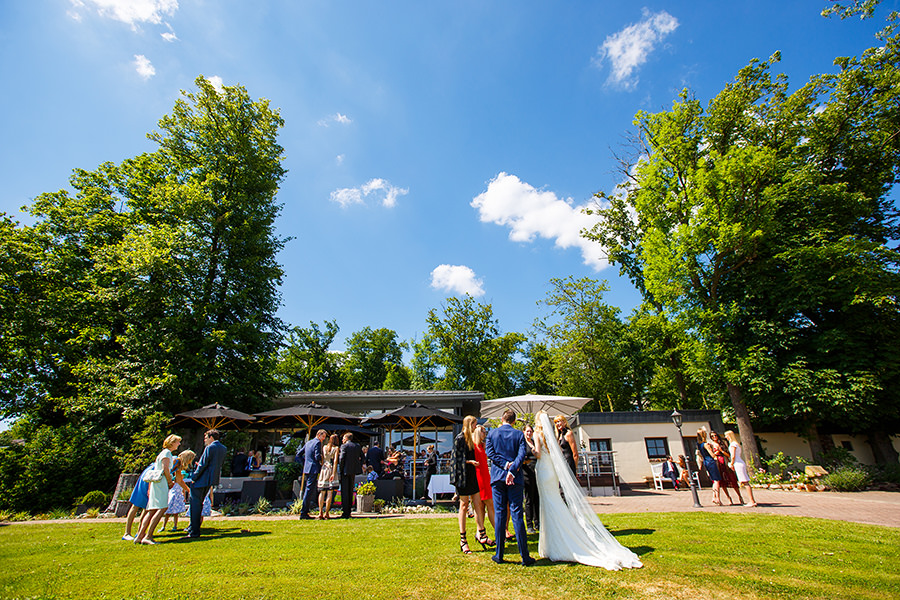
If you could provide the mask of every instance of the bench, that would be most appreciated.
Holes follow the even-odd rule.
[[[654,485],[654,489],[662,491],[664,488],[664,482],[671,482],[671,479],[662,475],[663,466],[664,462],[658,462],[656,463],[651,463],[652,478]],[[692,471],[693,478],[698,489],[702,489],[698,472]]]

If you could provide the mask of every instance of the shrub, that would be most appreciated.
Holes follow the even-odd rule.
[[[118,495],[117,500],[124,501],[129,501],[130,497],[133,492],[134,488],[133,486],[129,486],[122,489]]]
[[[289,505],[288,510],[289,515],[300,515],[302,508],[302,499],[297,499]]]
[[[131,447],[125,455],[122,464],[123,472],[139,473],[153,460],[160,451],[162,442],[169,432],[168,425],[170,417],[163,413],[158,412],[149,414],[144,421],[144,425],[140,432],[133,437]]]
[[[21,431],[26,442],[22,445],[0,448],[0,507],[16,511],[32,510],[39,512],[60,506],[69,506],[87,492],[99,486],[112,488],[119,472],[114,449],[106,437],[73,424],[59,426],[23,426]]]
[[[282,492],[289,492],[292,490],[293,482],[302,475],[302,463],[276,463],[274,475],[277,489]]]
[[[48,519],[56,520],[67,519],[71,517],[71,512],[65,509],[61,508],[55,508],[48,513]]]
[[[861,469],[853,467],[842,467],[821,478],[821,483],[836,491],[858,491],[865,488],[870,483],[870,477],[868,473]]]
[[[271,511],[271,504],[269,500],[264,497],[260,497],[257,501],[255,505],[254,509],[257,514],[265,514]]]
[[[93,490],[84,495],[78,503],[94,507],[103,507],[107,505],[109,501],[108,496],[103,492],[99,490]]]
[[[852,467],[857,465],[857,459],[852,453],[845,448],[836,446],[818,454],[817,459],[824,468],[829,471],[834,471],[846,467]]]
[[[356,490],[356,495],[374,495],[376,491],[376,485],[372,482],[366,482],[359,485]]]
[[[900,484],[900,463],[897,463],[889,465],[882,465],[875,468],[872,474],[874,480],[889,483]]]

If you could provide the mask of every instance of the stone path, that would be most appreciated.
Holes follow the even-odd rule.
[[[759,506],[754,508],[739,505],[729,506],[723,494],[724,507],[712,505],[712,491],[708,488],[699,491],[699,498],[703,508],[693,508],[692,496],[689,490],[674,491],[636,490],[630,491],[619,497],[593,497],[588,499],[599,513],[684,512],[696,511],[719,512],[747,512],[812,517],[896,527],[900,527],[900,493],[872,491],[850,493],[828,492],[807,492],[760,489],[754,489],[754,495]],[[731,489],[732,499],[738,500]]]

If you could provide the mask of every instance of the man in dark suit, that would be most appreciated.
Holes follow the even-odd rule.
[[[218,430],[212,429],[206,432],[204,436],[205,448],[193,472],[190,493],[190,524],[186,532],[186,538],[195,539],[200,536],[200,528],[202,521],[202,509],[204,500],[209,492],[210,488],[219,484],[221,471],[228,450],[219,440],[220,434]]]
[[[376,439],[372,441],[371,446],[366,454],[366,461],[368,465],[372,467],[380,479],[382,475],[384,466],[384,454],[382,450],[378,445],[378,440]]]
[[[319,430],[314,438],[310,439],[304,446],[304,461],[303,472],[305,479],[302,499],[300,519],[311,519],[309,512],[311,506],[315,503],[318,492],[317,485],[317,480],[321,467],[323,454],[322,449],[322,444],[328,433],[324,430]]]
[[[362,473],[361,448],[354,442],[352,433],[348,432],[344,434],[339,453],[339,467],[342,511],[341,518],[349,519],[351,516],[353,499],[354,495],[353,490],[355,476]]]
[[[678,482],[679,476],[679,471],[671,456],[667,456],[666,460],[663,464],[662,469],[662,476],[668,478],[672,481],[673,485],[676,490],[679,488]]]
[[[523,433],[512,426],[516,419],[515,411],[507,409],[502,415],[500,427],[489,432],[486,441],[485,448],[490,464],[491,484],[495,510],[495,523],[502,524],[507,522],[508,511],[513,523],[516,539],[523,566],[531,566],[535,561],[528,553],[527,537],[523,514],[523,475],[521,467],[526,455],[526,441]],[[503,539],[498,539],[492,560],[497,563],[505,562],[503,557],[505,544]]]

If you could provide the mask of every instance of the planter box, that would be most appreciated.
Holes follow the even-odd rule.
[[[116,517],[125,517],[130,509],[131,505],[130,501],[117,500],[115,506],[115,513]]]
[[[370,513],[374,511],[374,505],[375,495],[357,495],[357,511],[360,513]]]

